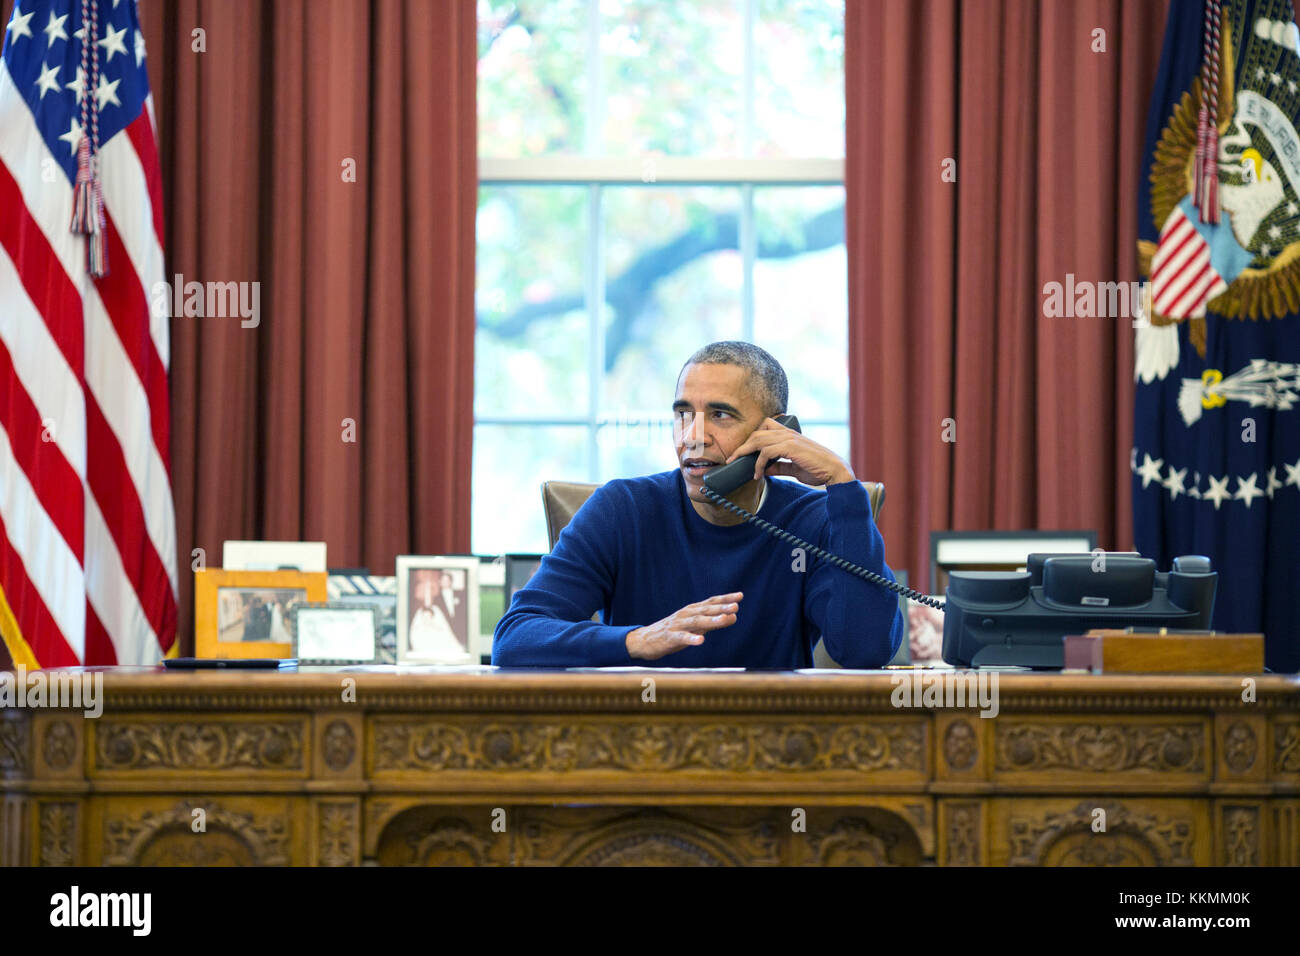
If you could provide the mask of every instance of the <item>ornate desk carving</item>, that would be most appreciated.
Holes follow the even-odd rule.
[[[1300,865],[1300,678],[1259,676],[1253,700],[1243,701],[1241,678],[1002,674],[997,717],[984,719],[975,708],[895,707],[891,674],[528,673],[462,674],[338,672],[173,674],[142,668],[106,672],[102,717],[54,709],[0,710],[0,865],[615,865],[619,864],[712,865]],[[642,695],[647,675],[656,681],[652,701]]]

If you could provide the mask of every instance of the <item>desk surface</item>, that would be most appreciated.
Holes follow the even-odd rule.
[[[164,672],[159,667],[44,671],[49,678],[102,678],[103,715],[91,720],[73,709],[9,707],[0,711],[0,864],[354,864],[842,863],[1231,865],[1300,864],[1300,678],[1006,673],[935,671],[724,673],[677,670],[433,672],[424,669]],[[946,686],[959,676],[976,684],[969,706],[947,706]],[[209,823],[201,838],[189,827],[198,809]],[[1099,810],[1109,827],[1094,830]]]
[[[1184,709],[1189,706],[1231,706],[1234,699],[1244,707],[1300,707],[1300,675],[1141,675],[922,669],[894,669],[874,671],[814,670],[794,672],[730,671],[658,668],[573,669],[569,670],[407,667],[307,667],[285,670],[212,670],[168,671],[161,667],[66,667],[42,671],[47,675],[102,675],[106,699],[115,707],[186,705],[214,709],[232,704],[259,709],[299,703],[309,706],[336,700],[344,681],[351,681],[368,696],[355,702],[363,707],[506,704],[541,709],[641,709],[644,680],[654,679],[657,703],[668,709],[815,709],[834,707],[900,709],[890,701],[903,685],[924,687],[954,679],[996,682],[999,695],[1013,706],[1103,706],[1104,702],[1129,708]],[[1252,682],[1255,701],[1241,700],[1247,681]]]

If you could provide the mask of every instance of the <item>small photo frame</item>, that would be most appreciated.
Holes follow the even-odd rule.
[[[544,554],[506,554],[505,559],[505,610],[509,610],[515,594],[524,587],[540,567]]]
[[[294,571],[227,571],[220,568],[195,571],[195,656],[208,659],[291,658],[293,635],[292,610],[297,604],[326,601],[326,574]]]
[[[344,664],[374,664],[380,662],[379,638],[381,611],[376,604],[331,601],[323,603],[304,603],[296,605],[289,611],[293,626],[292,655],[301,664],[331,665]]]
[[[899,604],[902,620],[902,639],[899,647],[895,654],[888,663],[896,665],[905,665],[911,663],[910,626],[909,607],[915,603],[905,596],[899,595]],[[893,572],[897,583],[904,586],[909,586],[908,571],[904,569],[898,569]]]
[[[232,540],[223,542],[222,567],[226,570],[250,570],[254,571],[295,570],[306,572],[326,572],[326,542],[276,541],[239,541]]]
[[[417,556],[403,555],[396,558],[398,605],[397,663],[440,664],[477,663],[481,638],[480,629],[479,558],[475,556]]]
[[[483,664],[491,664],[491,651],[495,629],[507,607],[504,595],[505,564],[503,555],[481,555],[479,573],[480,615],[480,628],[479,641],[473,652]]]

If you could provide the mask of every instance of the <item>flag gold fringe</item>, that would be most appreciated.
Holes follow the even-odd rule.
[[[37,670],[40,666],[30,647],[23,637],[4,593],[3,587],[0,587],[0,635],[6,646],[15,666],[21,666],[29,670]]]

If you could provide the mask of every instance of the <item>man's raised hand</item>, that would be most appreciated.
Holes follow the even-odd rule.
[[[739,603],[743,596],[741,592],[715,596],[688,605],[655,623],[630,631],[625,639],[629,655],[635,659],[654,660],[688,647],[702,644],[706,632],[730,626],[736,622]]]
[[[752,453],[759,454],[755,464],[754,479],[765,476],[791,476],[806,484],[817,487],[856,480],[851,468],[834,452],[803,434],[787,427],[772,418],[766,418],[727,459],[727,464]]]

